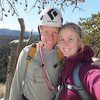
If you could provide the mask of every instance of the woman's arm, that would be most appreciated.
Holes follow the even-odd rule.
[[[93,95],[93,100],[100,100],[100,92],[99,94],[100,88],[100,70],[98,69],[93,69],[89,71],[86,76],[87,78],[86,77],[86,82],[88,89],[88,90],[91,95],[92,97]]]

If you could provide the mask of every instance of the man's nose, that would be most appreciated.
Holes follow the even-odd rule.
[[[54,38],[54,37],[53,33],[51,33],[47,36],[49,36],[49,38]]]

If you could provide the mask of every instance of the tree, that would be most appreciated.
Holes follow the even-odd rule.
[[[84,31],[84,37],[83,41],[87,44],[92,47],[92,48],[95,52],[95,56],[98,57],[100,57],[100,12],[99,12],[95,14],[90,15],[92,16],[88,18],[80,18],[79,24]]]
[[[31,5],[29,4],[30,0],[0,0],[0,20],[2,21],[4,16],[7,17],[8,17],[9,13],[13,16],[15,16],[13,15],[19,16],[19,12],[17,8],[18,6],[19,8],[19,5],[23,6],[24,11],[28,11],[26,10],[30,9],[29,12],[36,7],[38,8],[39,12],[46,7],[48,7],[48,5],[51,6],[56,7],[56,6],[63,10],[65,10],[63,9],[71,5],[72,6],[74,6],[73,10],[73,12],[75,8],[78,8],[79,10],[83,10],[77,6],[79,4],[77,3],[85,2],[85,0],[33,0],[33,5]]]
[[[5,98],[3,99],[8,100],[9,100],[10,89],[12,81],[16,66],[18,58],[21,48],[24,35],[25,29],[25,27],[24,20],[21,18],[18,19],[20,26],[21,30],[19,38],[19,42],[17,46],[16,47],[16,43],[12,48],[12,50],[10,56],[11,59],[9,59],[8,69],[7,74],[6,85],[6,89]]]

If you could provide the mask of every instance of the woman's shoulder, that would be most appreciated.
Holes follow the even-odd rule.
[[[92,70],[96,69],[100,69],[100,68],[94,65],[93,65],[89,62],[85,63],[83,63],[80,68],[80,70],[79,68],[80,73],[86,73]]]
[[[94,65],[91,65],[91,63],[85,63],[80,67],[79,72],[79,76],[81,80],[84,80],[85,78],[92,77],[98,73],[99,72],[100,74],[100,68]]]

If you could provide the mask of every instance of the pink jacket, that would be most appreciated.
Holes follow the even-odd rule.
[[[92,98],[92,100],[100,100],[100,92],[99,94],[100,88],[100,69],[95,66],[92,66],[91,64],[92,60],[91,58],[93,55],[93,51],[87,46],[86,45],[83,52],[79,52],[77,55],[72,57],[68,59],[65,56],[64,61],[65,61],[64,66],[62,69],[62,70],[59,80],[60,78],[60,82],[63,81],[65,83],[73,84],[73,71],[75,64],[81,61],[83,61],[87,63],[83,64],[79,70],[79,77],[83,86],[87,91]],[[81,100],[79,95],[78,94],[76,90],[70,90],[65,87],[64,87],[60,94],[58,98],[58,100]]]

